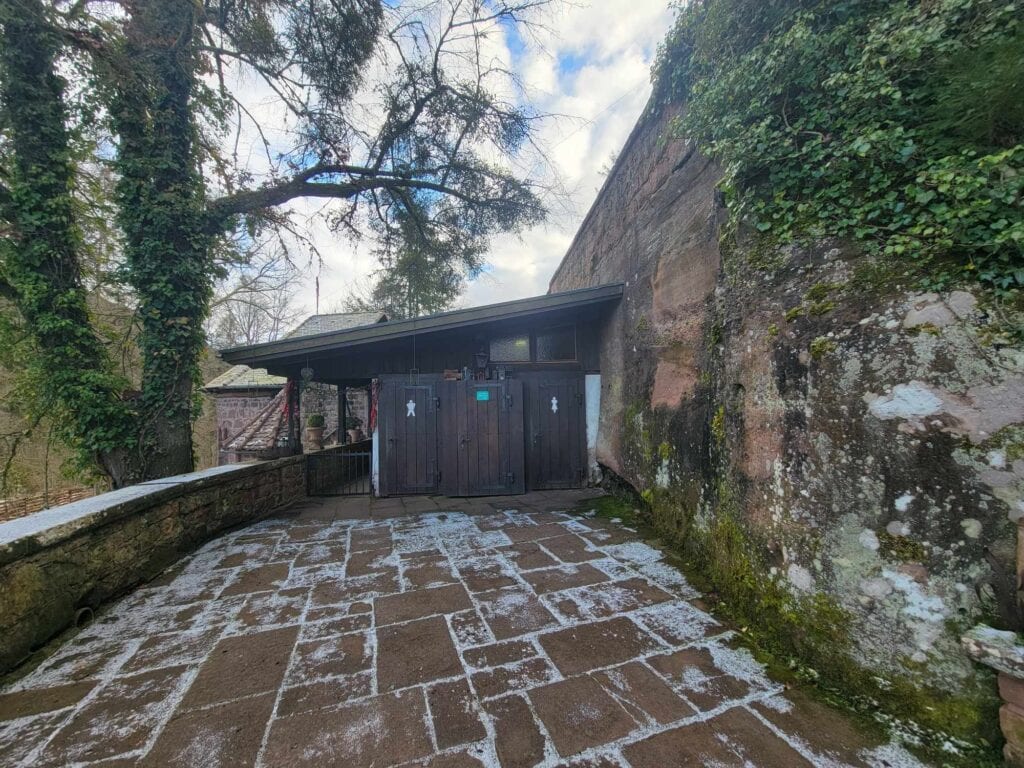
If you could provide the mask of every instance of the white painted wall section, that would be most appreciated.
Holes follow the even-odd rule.
[[[372,434],[372,448],[371,471],[371,475],[373,495],[380,496],[379,471],[380,464],[379,459],[379,429],[375,427]]]
[[[586,435],[589,475],[592,483],[599,479],[599,470],[596,455],[600,412],[601,390],[601,374],[586,374],[585,379]]]

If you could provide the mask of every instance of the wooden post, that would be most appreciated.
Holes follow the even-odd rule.
[[[301,381],[289,377],[287,387],[288,427],[289,441],[292,447],[292,454],[300,454],[304,451],[302,445],[301,404]]]
[[[339,444],[348,444],[348,434],[346,429],[347,423],[347,388],[343,386],[339,385],[338,390],[339,401],[338,406],[338,430]]]

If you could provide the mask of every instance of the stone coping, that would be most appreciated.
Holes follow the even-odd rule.
[[[149,481],[71,503],[46,509],[11,521],[0,523],[0,566],[17,560],[91,530],[156,505],[193,492],[304,461],[305,456],[297,455],[274,460],[218,466],[206,470]]]

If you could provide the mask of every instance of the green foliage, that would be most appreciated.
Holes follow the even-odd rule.
[[[468,243],[452,251],[443,237],[439,236],[431,226],[422,224],[418,225],[406,218],[401,227],[409,230],[393,253],[383,249],[378,255],[382,265],[376,274],[376,283],[367,299],[352,299],[346,306],[353,311],[377,310],[386,312],[391,319],[401,319],[437,313],[450,309],[464,289],[467,276],[475,275],[483,267],[483,249]]]
[[[323,414],[310,414],[307,418],[307,426],[311,428],[321,428],[325,426],[325,419]],[[346,428],[355,428],[353,427],[348,427],[346,422]]]
[[[127,280],[137,296],[141,330],[139,340],[145,371],[140,399],[139,439],[146,457],[138,471],[142,477],[159,476],[192,469],[191,425],[196,409],[192,385],[199,383],[199,356],[205,346],[204,323],[212,294],[212,237],[205,229],[205,187],[199,164],[197,116],[190,103],[196,90],[197,52],[194,7],[188,0],[169,0],[163,3],[141,3],[129,23],[121,52],[124,64],[131,62],[134,68],[113,84],[112,121],[121,143],[114,165],[119,173],[115,196],[118,222],[123,232]],[[183,455],[181,445],[189,446]]]
[[[121,397],[127,385],[116,373],[90,323],[78,257],[82,237],[75,223],[72,193],[74,174],[64,101],[65,82],[53,71],[61,40],[47,25],[43,5],[37,1],[17,2],[2,0],[0,7],[0,91],[4,132],[13,151],[0,197],[0,219],[9,223],[10,232],[0,243],[0,288],[5,298],[18,309],[22,322],[4,322],[0,341],[7,340],[8,364],[21,363],[22,373],[14,397],[34,422],[46,413],[56,425],[59,433],[76,451],[82,466],[111,465],[112,455],[133,447],[132,410]],[[25,362],[11,355],[31,355]]]
[[[722,162],[737,215],[782,242],[823,234],[857,239],[867,251],[922,266],[928,285],[939,288],[969,276],[1005,295],[1024,286],[1024,56],[1024,33],[1020,4],[1003,0],[938,0],[926,3],[880,0],[829,2],[822,0],[695,0],[680,9],[675,27],[661,50],[655,72],[657,92],[663,101],[685,99],[688,106],[677,127]]]

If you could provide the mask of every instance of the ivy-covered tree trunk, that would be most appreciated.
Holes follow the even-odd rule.
[[[114,120],[120,144],[117,156],[119,223],[124,233],[128,280],[136,291],[141,328],[139,340],[143,361],[142,390],[140,394],[140,439],[145,458],[139,469],[140,479],[158,478],[193,470],[193,387],[198,377],[198,361],[204,347],[203,323],[211,295],[210,236],[204,233],[204,186],[196,150],[193,96],[197,65],[195,42],[199,6],[189,0],[140,0],[132,5],[121,59],[127,66],[119,78]]]
[[[65,439],[115,480],[131,475],[134,451],[134,413],[122,396],[125,384],[113,371],[106,351],[90,325],[79,262],[80,234],[76,227],[71,194],[74,172],[70,154],[64,98],[65,84],[54,70],[59,43],[40,0],[0,0],[0,66],[3,70],[0,85],[12,160],[0,200],[5,219],[13,227],[1,244],[0,277],[5,297],[17,306],[37,352],[33,363],[48,391],[44,407]]]

